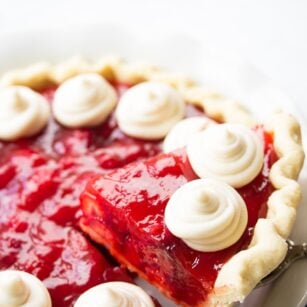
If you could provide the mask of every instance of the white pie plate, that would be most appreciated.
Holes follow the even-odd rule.
[[[32,32],[7,33],[0,36],[0,73],[10,69],[30,64],[39,61],[46,61],[57,62],[78,55],[93,58],[104,55],[118,55],[133,61],[143,60],[157,64],[179,72],[184,72],[210,87],[235,98],[239,99],[257,115],[260,120],[265,120],[265,116],[277,109],[283,108],[294,114],[304,124],[305,120],[295,106],[282,91],[274,87],[264,75],[244,61],[233,56],[225,55],[185,35],[150,29],[128,30],[109,24],[80,26],[63,29],[49,29]],[[296,263],[272,286],[256,290],[239,306],[250,307],[256,307],[260,306],[273,307],[304,306],[307,302],[306,294],[307,288],[307,260],[301,260]],[[307,188],[304,193],[305,206],[300,207],[292,237],[297,242],[307,241],[307,229],[305,225],[307,218]],[[160,301],[163,306],[175,306],[165,299],[152,287],[145,285]],[[307,186],[307,170],[306,164],[300,178],[302,186]]]

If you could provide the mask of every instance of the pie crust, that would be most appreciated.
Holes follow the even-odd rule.
[[[275,189],[268,200],[268,211],[266,219],[259,219],[255,227],[253,236],[249,247],[233,256],[222,268],[219,273],[212,293],[207,304],[211,306],[228,305],[236,301],[242,301],[258,282],[278,266],[286,256],[287,246],[285,240],[291,232],[296,216],[296,210],[301,197],[301,190],[297,180],[304,161],[304,153],[301,140],[300,125],[292,115],[282,112],[271,115],[264,129],[274,134],[274,147],[278,157],[270,172],[270,179]],[[80,73],[91,72],[99,73],[109,81],[116,80],[123,83],[136,84],[145,81],[159,81],[164,82],[174,87],[181,92],[186,102],[199,106],[205,110],[207,115],[219,121],[245,124],[252,127],[256,122],[252,116],[240,103],[226,98],[199,85],[192,80],[180,74],[170,73],[150,64],[142,63],[128,63],[116,57],[106,57],[91,63],[78,57],[56,65],[52,65],[48,63],[40,63],[27,68],[8,72],[0,78],[0,87],[11,85],[23,85],[38,89],[50,84],[60,84],[65,80]]]

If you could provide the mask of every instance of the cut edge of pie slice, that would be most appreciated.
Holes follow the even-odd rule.
[[[283,113],[278,113],[272,117],[266,126],[266,130],[272,132],[274,136],[274,146],[279,159],[272,167],[270,174],[270,179],[276,191],[269,197],[267,219],[258,219],[249,248],[238,253],[227,262],[220,271],[211,298],[211,304],[225,304],[244,299],[260,280],[276,267],[284,259],[287,247],[285,241],[292,229],[295,219],[297,206],[300,200],[301,192],[297,179],[304,161],[304,153],[301,141],[300,127],[297,121],[290,115]],[[144,63],[126,63],[117,57],[109,57],[93,62],[89,62],[77,57],[57,65],[52,65],[48,63],[40,63],[21,70],[12,71],[0,77],[0,86],[17,85],[29,86],[33,88],[40,88],[50,84],[59,84],[65,80],[81,73],[90,72],[99,73],[108,80],[116,80],[133,84],[149,80],[165,82],[176,88],[183,96],[186,101],[204,108],[207,115],[222,122],[233,122],[253,126],[255,121],[246,109],[237,102],[226,99],[218,94],[211,92],[182,75],[166,72],[155,66]]]
[[[274,148],[279,158],[271,167],[269,175],[271,183],[275,189],[267,200],[267,213],[266,218],[259,218],[255,226],[249,246],[234,254],[222,267],[218,273],[213,289],[209,291],[209,296],[197,306],[215,306],[228,305],[234,302],[243,300],[257,284],[258,282],[280,264],[286,255],[287,247],[285,240],[290,233],[295,220],[296,208],[300,199],[300,188],[296,180],[303,163],[304,155],[300,141],[300,127],[293,117],[283,113],[279,113],[271,118],[270,125],[265,129],[269,134],[273,133],[273,140]],[[131,202],[131,208],[123,210],[132,210],[131,216],[138,216],[138,213],[133,211],[134,205],[142,195],[122,202],[119,197],[121,193],[134,196],[138,189],[146,194],[146,186],[156,189],[155,184],[164,186],[168,171],[162,171],[161,183],[151,179],[145,185],[139,180],[140,188],[132,188],[138,185],[137,181],[130,184],[132,178],[128,175],[132,168],[128,166],[119,171],[112,172],[104,178],[99,176],[90,183],[82,198],[86,216],[81,225],[83,229],[96,241],[107,246],[111,253],[131,270],[136,272],[150,281],[150,269],[140,264],[140,269],[131,262],[131,256],[125,256],[126,244],[117,243],[121,236],[116,237],[116,227],[114,237],[115,243],[110,243],[112,239],[112,219],[122,221],[123,207],[125,203]],[[166,154],[159,157],[150,159],[148,163],[154,162],[152,166],[146,162],[134,163],[136,170],[135,176],[146,179],[153,171],[156,165],[164,165]],[[104,197],[110,192],[104,192],[100,195],[100,190],[104,191],[109,182],[112,187],[114,182],[114,193],[110,196]],[[126,222],[131,226],[127,226],[127,238],[130,238],[130,231],[139,226]],[[166,295],[172,297],[168,290],[164,291],[162,286],[157,281],[153,281]],[[120,177],[131,189],[122,189]],[[165,190],[172,189],[178,183],[171,183]],[[179,300],[175,293],[173,298],[184,304],[184,300]],[[150,193],[150,199],[155,199],[156,193]],[[178,153],[174,152],[169,156],[176,158]],[[141,168],[143,163],[146,170],[143,175]],[[144,235],[143,246],[148,238]],[[159,205],[154,202],[147,207]],[[127,213],[126,219],[130,219],[130,213]],[[114,212],[110,210],[114,202]],[[153,214],[150,208],[148,215]],[[125,255],[119,254],[121,249]],[[149,273],[148,278],[144,270]],[[162,245],[166,244],[163,238]],[[183,274],[178,270],[178,274]],[[105,209],[106,214],[102,213]],[[136,237],[140,236],[139,232]]]

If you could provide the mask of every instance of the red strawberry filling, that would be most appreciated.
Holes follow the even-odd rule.
[[[84,215],[81,219],[81,227],[93,240],[104,245],[119,262],[157,286],[163,292],[177,302],[186,306],[196,306],[206,301],[207,296],[211,292],[219,270],[227,260],[239,251],[246,248],[250,242],[254,227],[259,217],[265,217],[267,208],[267,200],[273,189],[268,178],[270,167],[277,158],[272,146],[272,137],[264,132],[262,128],[258,128],[258,133],[262,138],[265,145],[265,159],[262,171],[252,182],[238,190],[246,203],[248,214],[248,225],[240,240],[229,248],[216,252],[200,252],[191,249],[181,240],[173,236],[164,224],[164,212],[166,204],[173,193],[184,184],[197,178],[190,165],[184,148],[169,154],[162,154],[144,161],[132,163],[124,167],[102,175],[97,176],[91,180],[81,198]]]
[[[16,269],[25,271],[35,275],[44,282],[51,294],[53,306],[72,306],[78,296],[89,288],[103,282],[115,280],[121,280],[131,282],[130,278],[123,269],[111,265],[91,243],[77,230],[69,226],[65,227],[58,225],[52,221],[44,218],[38,213],[29,213],[25,211],[19,210],[10,219],[7,223],[0,223],[0,248],[1,252],[0,259],[0,265],[1,269]]]
[[[126,136],[118,129],[114,116],[110,115],[106,122],[96,128],[86,129],[67,129],[61,126],[51,119],[45,130],[38,136],[9,143],[0,143],[0,269],[7,269],[11,268],[23,270],[33,274],[40,278],[48,288],[51,294],[53,306],[71,306],[78,296],[89,288],[102,282],[114,280],[132,281],[124,270],[106,260],[101,250],[95,247],[79,230],[78,221],[81,214],[79,197],[85,186],[87,181],[95,175],[104,173],[108,170],[124,166],[128,163],[153,156],[160,152],[160,142],[153,142],[137,140]],[[48,88],[41,92],[52,103],[55,88]],[[187,116],[199,115],[203,113],[190,105],[187,109]],[[127,89],[127,85],[113,84],[119,93]]]

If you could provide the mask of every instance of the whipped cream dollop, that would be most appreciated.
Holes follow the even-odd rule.
[[[247,225],[248,216],[245,202],[237,191],[229,185],[219,180],[210,178],[198,179],[185,184],[172,195],[165,209],[165,224],[173,235],[182,239],[191,248],[199,251],[208,252],[222,250],[232,245],[240,239]]]
[[[203,116],[193,117],[184,119],[180,121],[174,126],[172,128],[167,135],[164,140],[163,147],[163,152],[170,152],[179,148],[186,146],[191,137],[196,133],[204,130],[211,125],[217,124],[212,120]]]
[[[203,178],[210,177],[220,179],[236,188],[242,187],[252,181],[259,173],[262,168],[264,159],[264,153],[263,144],[259,136],[252,130],[244,126],[236,124],[222,124],[212,126],[194,136],[188,143],[187,148],[187,152],[192,168],[199,177]]]
[[[47,100],[43,96],[24,86],[10,86],[0,90],[0,140],[13,141],[20,138],[33,136],[38,133],[47,125],[50,115],[50,108]]]
[[[103,307],[107,306],[110,307],[153,307],[155,306],[152,300],[148,294],[138,286],[125,282],[107,282],[94,287],[90,289],[81,295],[78,299],[74,306],[75,307],[90,307],[88,306]]]
[[[103,77],[98,74],[92,73],[85,73],[69,79],[62,84],[60,86],[55,93],[54,100],[52,106],[54,116],[58,122],[65,126],[73,128],[84,127],[90,127],[99,125],[107,118],[115,107],[117,102],[117,95],[114,89]]]
[[[32,275],[28,273],[22,271],[8,270],[0,271],[0,307],[52,307],[51,299],[47,289],[39,279]]]
[[[163,83],[149,81],[141,83],[127,90],[121,98],[116,111],[116,116],[118,124],[122,131],[128,135],[137,138],[153,140],[163,138],[177,122],[183,118],[185,109],[185,102],[179,93],[175,89],[168,85]]]

